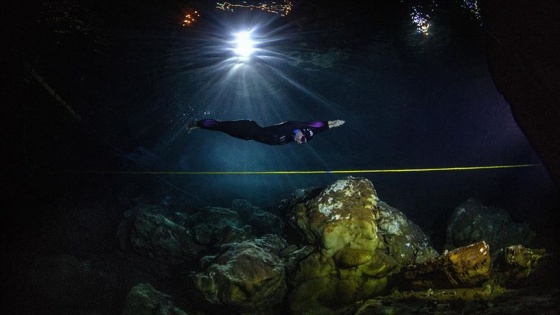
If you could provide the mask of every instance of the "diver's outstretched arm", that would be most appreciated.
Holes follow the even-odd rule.
[[[189,120],[186,125],[186,130],[187,130],[189,134],[192,130],[200,128],[198,126],[198,120],[191,119],[193,120]]]
[[[346,122],[343,120],[334,120],[332,121],[328,121],[328,125],[329,129],[331,128],[338,127],[344,124]]]

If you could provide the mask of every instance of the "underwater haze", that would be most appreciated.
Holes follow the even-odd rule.
[[[552,184],[543,166],[503,169],[455,171],[383,172],[393,170],[540,164],[539,159],[512,117],[509,106],[495,87],[486,65],[482,20],[475,9],[460,1],[452,3],[420,2],[387,3],[371,6],[353,2],[337,7],[295,2],[292,12],[286,16],[251,10],[224,11],[202,6],[201,17],[190,27],[178,27],[164,14],[140,30],[122,30],[115,46],[114,68],[107,70],[108,86],[96,87],[96,95],[87,101],[86,125],[100,138],[112,144],[106,149],[127,156],[142,151],[126,168],[116,169],[112,166],[86,169],[79,167],[78,171],[94,171],[91,175],[134,181],[149,181],[150,192],[187,200],[197,207],[204,205],[229,205],[233,199],[241,198],[265,206],[272,206],[296,189],[326,184],[349,175],[366,177],[372,180],[381,198],[415,215],[450,208],[470,197],[476,197],[488,203],[504,206],[522,215],[526,208],[550,199]],[[189,120],[204,118],[223,120],[252,119],[264,127],[285,121],[346,120],[346,125],[317,136],[306,145],[269,146],[230,137],[222,133],[199,130],[187,133],[184,127]],[[233,51],[235,33],[251,30],[257,50],[248,60],[237,58]],[[96,175],[95,171],[139,171],[137,175],[126,174]],[[322,174],[304,174],[308,171],[326,171]],[[376,172],[347,173],[361,170]]]

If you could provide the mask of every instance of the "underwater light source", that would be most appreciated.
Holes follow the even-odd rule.
[[[251,32],[249,31],[244,31],[236,34],[236,38],[235,43],[236,43],[236,47],[234,51],[239,57],[245,59],[249,58],[251,54],[255,51],[253,39],[252,41],[251,36]]]

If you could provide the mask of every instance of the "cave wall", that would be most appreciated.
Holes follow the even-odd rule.
[[[560,20],[560,1],[538,0],[534,1],[518,0],[482,0],[480,4],[484,26],[487,36],[487,55],[490,71],[497,87],[511,107],[514,117],[548,169],[558,189],[560,186]]]

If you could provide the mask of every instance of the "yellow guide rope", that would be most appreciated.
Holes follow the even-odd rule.
[[[542,166],[541,164],[515,164],[513,165],[472,166],[454,167],[426,168],[387,169],[332,170],[306,170],[296,171],[285,170],[267,171],[88,171],[85,173],[112,174],[130,174],[141,175],[145,174],[156,175],[302,175],[325,174],[356,174],[379,173],[399,173],[422,172],[460,171],[500,169],[522,168]]]

